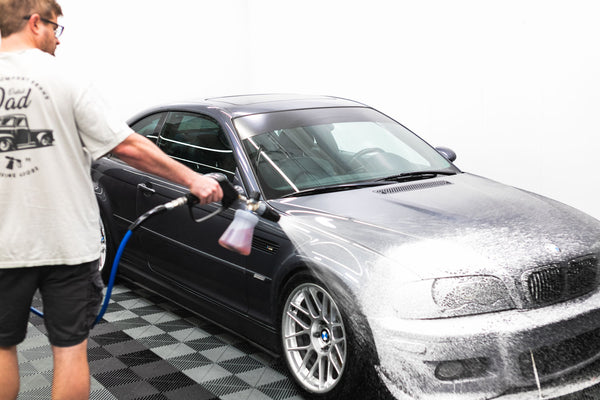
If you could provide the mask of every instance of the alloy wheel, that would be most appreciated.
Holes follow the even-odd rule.
[[[285,304],[282,317],[283,348],[290,371],[298,383],[306,390],[313,393],[327,393],[335,387],[342,377],[346,366],[347,354],[347,338],[341,313],[336,303],[326,290],[314,283],[304,283],[293,289]]]

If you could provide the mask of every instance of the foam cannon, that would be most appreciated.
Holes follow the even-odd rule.
[[[278,221],[281,216],[263,201],[259,201],[260,194],[254,191],[248,198],[240,194],[231,184],[223,174],[206,174],[219,182],[223,192],[223,197],[221,201],[222,207],[214,213],[219,213],[237,202],[240,204],[241,208],[236,209],[233,220],[218,241],[221,246],[229,250],[245,255],[250,254],[254,229],[258,221],[258,215],[274,222]],[[191,207],[199,201],[194,195],[186,195],[191,216]],[[201,219],[196,219],[192,216],[193,221],[200,222],[213,216],[213,214]]]

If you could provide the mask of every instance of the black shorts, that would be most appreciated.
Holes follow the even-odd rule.
[[[101,304],[102,298],[103,283],[98,268],[98,261],[72,266],[65,265],[19,268],[0,269],[0,346],[7,347],[17,345],[25,339],[33,296],[39,289],[43,303],[44,323],[46,327],[50,343],[55,346],[64,347],[74,346],[84,341],[88,336]]]

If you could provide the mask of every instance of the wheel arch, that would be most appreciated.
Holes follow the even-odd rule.
[[[116,228],[112,220],[112,207],[110,201],[106,195],[104,189],[99,182],[95,181],[94,184],[94,189],[98,206],[99,214],[98,212],[99,223],[102,223],[105,232],[104,239],[106,242],[106,251],[104,265],[101,272],[104,282],[107,283],[112,267],[115,254],[119,243],[114,239],[118,237],[118,234]]]
[[[54,139],[52,133],[52,131],[41,131],[36,134],[36,141],[39,146],[43,146],[43,143],[42,143],[45,138],[48,138],[48,145],[52,144]]]
[[[371,329],[356,293],[340,276],[328,270],[322,273],[315,265],[306,264],[298,264],[296,268],[288,271],[280,287],[277,305],[277,312],[276,325],[279,336],[279,343],[281,354],[285,358],[282,331],[283,312],[290,294],[303,283],[313,283],[325,289],[335,301],[341,312],[349,339],[353,343],[350,351],[356,351],[351,356],[350,363],[356,363],[359,367],[354,366],[352,371],[345,371],[353,376],[357,369],[369,375],[369,383],[364,387],[379,393],[384,397],[385,390],[378,382],[377,384],[373,375],[378,375],[376,366],[380,364],[379,357]],[[343,398],[354,397],[355,390],[364,390],[349,378],[343,378],[342,386],[332,392],[316,394],[305,391],[299,383],[295,382],[305,395],[312,399],[334,399],[343,394]]]

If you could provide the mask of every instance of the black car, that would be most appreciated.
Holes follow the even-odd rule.
[[[366,105],[344,99],[323,96],[261,95],[214,98],[203,101],[163,105],[142,112],[129,121],[133,129],[153,141],[166,153],[201,173],[223,173],[244,197],[256,196],[282,217],[277,223],[260,217],[254,231],[251,252],[247,257],[220,246],[218,240],[233,220],[237,204],[199,224],[193,221],[218,211],[219,204],[179,208],[146,221],[132,237],[122,256],[119,276],[137,282],[244,337],[272,353],[281,354],[292,376],[308,398],[383,398],[387,393],[418,398],[488,398],[513,394],[551,395],[591,385],[590,372],[600,355],[600,299],[598,265],[600,222],[561,203],[458,170],[452,150],[432,147],[396,121]],[[110,155],[94,163],[92,172],[101,213],[107,265],[127,227],[145,211],[185,194],[185,188],[133,168]]]

